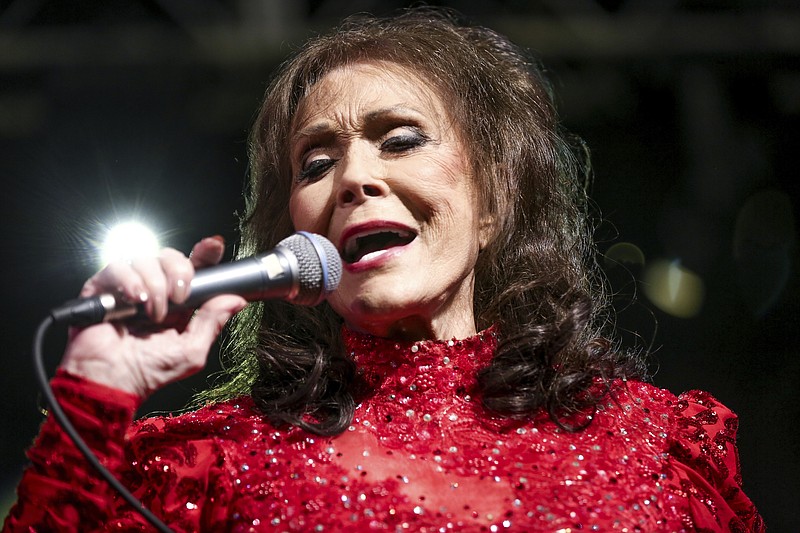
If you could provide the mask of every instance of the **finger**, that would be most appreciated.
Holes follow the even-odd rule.
[[[145,290],[147,294],[147,299],[145,303],[145,308],[149,317],[156,323],[162,322],[167,313],[169,298],[168,280],[166,274],[162,268],[160,259],[157,257],[140,257],[133,260],[131,265],[141,278],[145,286]]]
[[[167,285],[167,293],[169,300],[178,304],[183,303],[186,299],[189,293],[190,282],[194,275],[195,271],[191,261],[183,253],[171,248],[165,248],[160,253],[159,258],[161,267],[165,274]]]
[[[197,269],[217,264],[223,257],[225,249],[225,242],[222,236],[217,235],[205,238],[198,242],[193,248],[189,256],[193,266]]]
[[[90,278],[84,285],[79,295],[85,298],[106,293],[113,293],[122,295],[125,299],[133,303],[141,303],[146,301],[148,297],[147,287],[139,273],[128,262],[116,261],[109,264],[103,269]]]
[[[246,307],[248,302],[242,297],[234,295],[222,295],[213,298],[204,303],[195,313],[185,330],[183,336],[188,344],[187,350],[206,353],[211,345],[221,332],[228,320],[234,315]]]

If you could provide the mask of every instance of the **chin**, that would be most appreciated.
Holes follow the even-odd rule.
[[[419,304],[404,298],[395,298],[388,294],[366,294],[362,295],[350,296],[345,300],[338,298],[330,298],[329,302],[336,313],[342,317],[347,325],[353,329],[370,333],[377,336],[388,336],[395,324],[405,321],[414,316],[421,316]]]

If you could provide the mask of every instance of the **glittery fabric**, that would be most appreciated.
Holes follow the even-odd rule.
[[[491,330],[469,339],[401,344],[345,331],[345,341],[360,371],[359,405],[351,428],[335,438],[320,438],[297,429],[275,430],[245,397],[174,417],[144,419],[130,423],[138,400],[123,393],[61,373],[52,382],[68,413],[101,458],[150,509],[177,531],[552,531],[763,531],[764,524],[742,489],[735,441],[737,417],[706,393],[692,392],[679,396],[640,382],[615,381],[588,428],[575,433],[562,430],[543,414],[522,422],[489,415],[476,398],[474,374],[490,360],[497,342]],[[144,522],[100,480],[52,421],[47,421],[29,455],[32,462],[18,490],[19,500],[4,526],[9,531],[27,531],[32,524],[42,531],[141,530]]]

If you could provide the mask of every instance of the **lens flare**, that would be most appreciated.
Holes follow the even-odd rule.
[[[705,285],[700,277],[676,261],[657,260],[650,264],[645,271],[643,282],[643,290],[650,301],[663,311],[673,316],[681,318],[690,318],[696,316],[701,310],[705,296]]]
[[[619,266],[632,267],[630,266],[641,267],[645,265],[645,256],[641,249],[633,243],[625,242],[621,242],[615,244],[608,249],[604,256],[606,268],[610,269]]]
[[[101,247],[101,261],[103,266],[113,261],[130,261],[138,257],[154,256],[158,254],[160,247],[158,240],[154,232],[141,223],[134,221],[119,224],[110,229]]]

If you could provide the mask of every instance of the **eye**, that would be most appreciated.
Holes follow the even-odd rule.
[[[297,182],[312,182],[319,179],[335,164],[335,160],[322,154],[308,155],[304,160],[300,171],[296,179]]]
[[[392,153],[400,153],[412,150],[428,143],[429,139],[419,128],[412,127],[406,127],[402,128],[395,128],[387,134],[387,138],[381,142],[380,149],[385,152]]]

